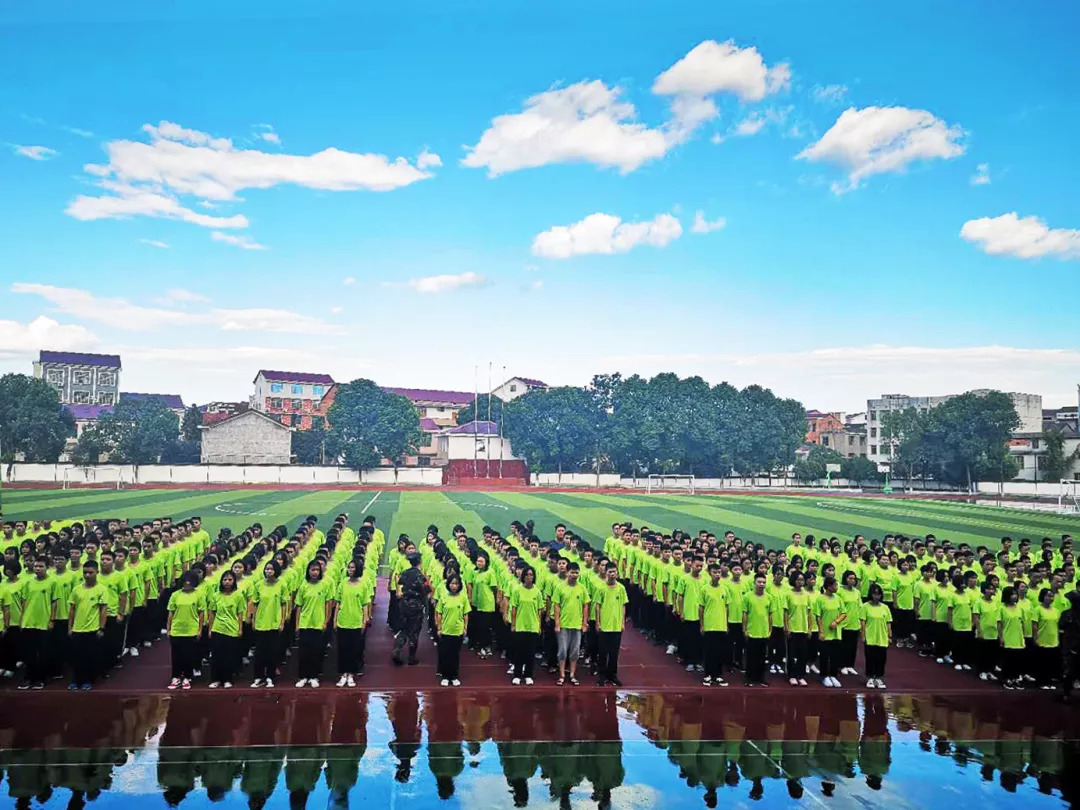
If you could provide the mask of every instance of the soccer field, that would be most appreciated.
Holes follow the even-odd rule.
[[[292,528],[302,518],[314,513],[327,525],[336,513],[348,512],[356,524],[367,514],[373,514],[388,536],[421,536],[429,524],[436,524],[445,536],[459,522],[474,536],[485,523],[505,532],[511,520],[533,520],[542,539],[551,536],[558,521],[593,543],[602,542],[614,521],[627,521],[657,529],[733,531],[741,538],[771,545],[786,544],[793,531],[845,539],[860,533],[870,538],[898,532],[917,537],[933,532],[939,539],[998,547],[1001,537],[1041,539],[1080,531],[1080,518],[942,501],[831,496],[620,494],[584,492],[530,492],[279,490],[19,490],[3,491],[4,519],[125,518],[137,520],[167,515],[177,517],[200,515],[212,535],[223,525],[238,531],[256,520],[267,526],[283,523]]]

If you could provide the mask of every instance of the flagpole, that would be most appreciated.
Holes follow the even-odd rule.
[[[491,402],[492,380],[492,362],[489,360],[489,372],[488,381],[489,387],[487,409],[487,421],[490,425],[491,417]],[[486,475],[490,479],[490,464],[491,460],[490,445],[491,434],[487,432],[486,451]]]
[[[474,365],[474,417],[473,421],[474,433],[474,478],[478,477],[478,459],[477,436],[478,386],[478,365]]]
[[[504,452],[503,429],[503,412],[505,403],[503,399],[500,397],[499,426],[498,436],[499,434],[500,464],[500,480],[503,476],[503,458]],[[506,367],[504,364],[503,369],[503,378],[506,379]],[[1080,386],[1078,386],[1078,391],[1080,391]]]

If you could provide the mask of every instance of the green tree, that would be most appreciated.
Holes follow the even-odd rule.
[[[71,454],[72,463],[82,466],[95,465],[101,462],[103,456],[108,450],[107,444],[96,425],[87,425],[79,436],[76,445]]]
[[[860,484],[875,483],[881,480],[881,476],[875,464],[867,458],[862,456],[855,456],[841,460],[841,476],[849,481]]]
[[[295,430],[292,434],[292,440],[291,452],[296,464],[307,465],[318,465],[325,462],[325,442],[327,438],[327,433],[321,425],[317,425],[306,431]]]
[[[587,391],[573,386],[546,390],[534,390],[507,404],[504,419],[504,430],[516,454],[525,458],[531,469],[543,472],[556,472],[588,470],[592,467],[600,431],[595,398]]]
[[[149,464],[158,463],[172,452],[179,437],[180,424],[176,414],[158,399],[151,398],[143,400],[121,400],[110,413],[103,414],[98,420],[97,431],[111,462],[130,464]]]
[[[191,405],[185,410],[181,425],[181,437],[184,441],[193,442],[201,442],[201,436],[202,414],[196,405]]]
[[[796,461],[793,467],[793,475],[799,482],[810,483],[825,479],[827,471],[827,464],[841,464],[844,460],[840,453],[834,449],[818,445],[812,445],[806,458]],[[803,418],[805,422],[805,411]]]
[[[1040,472],[1044,481],[1058,482],[1067,477],[1073,462],[1080,458],[1080,445],[1070,454],[1064,453],[1065,437],[1062,431],[1048,428],[1043,431],[1042,439],[1045,449],[1039,460]]]
[[[16,453],[21,453],[27,461],[52,463],[57,461],[65,446],[66,440],[75,434],[74,418],[62,405],[54,388],[42,380],[20,374],[7,374],[0,377],[0,450],[4,461],[13,461]]]
[[[498,425],[502,418],[503,403],[499,398],[486,393],[480,393],[477,399],[475,408],[472,402],[457,412],[457,424],[462,425],[477,420],[488,421],[488,404],[490,398],[490,419]]]
[[[941,477],[945,480],[956,484],[965,483],[969,490],[978,477],[1000,479],[1003,469],[1007,468],[1011,459],[1006,450],[1006,443],[1020,423],[1015,407],[1008,395],[999,391],[991,391],[984,394],[967,393],[951,398],[930,411],[930,431],[940,443],[942,452]]]
[[[339,386],[335,401],[327,416],[332,428],[327,435],[326,450],[328,457],[337,457],[352,469],[361,470],[378,466],[383,458],[390,459],[396,467],[404,461],[404,457],[415,453],[423,440],[418,413],[407,398],[385,391],[370,380],[360,379]]]

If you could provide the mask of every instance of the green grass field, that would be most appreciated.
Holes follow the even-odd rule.
[[[591,542],[603,541],[613,522],[626,520],[656,529],[733,531],[742,538],[771,545],[786,544],[794,531],[847,539],[860,532],[870,538],[898,532],[918,537],[932,532],[942,539],[998,547],[1001,536],[1038,539],[1080,532],[1080,518],[955,503],[878,498],[728,495],[626,494],[531,492],[244,490],[4,490],[2,505],[5,519],[126,517],[133,520],[169,515],[175,518],[199,514],[212,534],[225,525],[237,531],[257,520],[265,525],[287,524],[290,528],[308,514],[318,515],[326,526],[335,514],[348,511],[356,524],[370,512],[390,537],[403,532],[418,537],[434,522],[446,536],[455,523],[464,524],[473,535],[486,523],[505,532],[511,520],[534,520],[540,537],[550,537],[559,521]]]

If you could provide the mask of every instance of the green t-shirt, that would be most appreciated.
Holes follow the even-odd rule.
[[[182,590],[176,590],[170,597],[167,609],[172,614],[171,637],[193,637],[198,635],[200,630],[200,614],[205,608],[205,597],[196,590],[189,593]]]
[[[214,613],[214,619],[210,629],[212,633],[235,638],[240,636],[242,624],[246,615],[248,602],[245,594],[236,588],[233,592],[227,594],[217,591],[210,596],[209,607]]]
[[[531,587],[521,587],[516,589],[513,597],[512,606],[514,610],[514,617],[513,630],[517,632],[527,632],[538,633],[540,629],[540,612],[545,600],[540,588],[535,585]]]
[[[1038,624],[1035,641],[1038,646],[1044,648],[1055,648],[1059,646],[1059,624],[1061,612],[1057,608],[1041,606],[1034,612],[1034,617]]]
[[[75,609],[72,631],[77,633],[96,632],[100,629],[99,606],[107,604],[106,588],[96,581],[94,586],[88,588],[83,581],[74,587],[69,598],[69,606]]]
[[[843,610],[847,615],[840,629],[848,631],[859,630],[861,626],[861,602],[864,595],[858,588],[848,589],[841,586],[836,593],[843,604]],[[867,581],[860,577],[860,582]]]
[[[563,629],[574,630],[584,630],[583,619],[584,611],[590,600],[588,590],[580,580],[574,586],[564,585],[554,596],[553,603],[559,605],[560,617],[560,624]]]
[[[884,603],[877,604],[865,603],[862,607],[861,621],[865,623],[865,642],[867,646],[887,647],[889,643],[888,625],[892,622],[892,614],[890,608]]]
[[[115,617],[119,615],[120,597],[122,586],[126,581],[126,575],[114,569],[108,573],[99,573],[98,578],[98,583],[102,585],[105,590],[106,594],[107,615],[110,617]]]
[[[16,627],[20,626],[25,600],[25,590],[26,580],[18,578],[14,582],[4,579],[0,584],[0,608],[7,607],[9,626]]]
[[[914,598],[918,600],[917,613],[917,619],[929,621],[933,619],[934,606],[938,596],[938,591],[936,583],[932,580],[928,582],[920,578],[916,583],[914,587]]]
[[[936,595],[934,621],[938,623],[949,623],[948,613],[949,609],[953,604],[953,601],[956,594],[951,585],[945,585],[937,584],[935,588]]]
[[[1024,612],[1018,605],[1010,606],[1003,605],[1000,612],[1001,632],[1001,639],[1003,647],[1007,649],[1024,649],[1025,645],[1024,620]]]
[[[740,579],[737,583],[733,578],[721,579],[721,582],[728,591],[729,596],[728,609],[728,622],[741,625],[743,612],[743,597],[745,593],[745,584],[746,580]]]
[[[257,631],[270,631],[279,629],[282,621],[283,609],[289,602],[289,595],[280,579],[271,584],[264,579],[254,586],[251,593],[251,600],[255,607],[253,622],[253,629]]]
[[[721,581],[715,586],[710,583],[701,588],[701,597],[703,609],[701,632],[726,632],[728,628],[728,605],[730,598],[730,592]]]
[[[787,615],[789,631],[795,633],[809,633],[811,628],[811,607],[812,601],[811,594],[805,591],[788,591],[785,595],[785,610]]]
[[[47,629],[52,616],[53,604],[58,598],[56,581],[49,576],[39,581],[36,576],[25,582],[23,589],[24,598],[21,627],[25,629],[32,629],[43,630]]]
[[[979,619],[978,637],[987,640],[998,641],[998,623],[1001,616],[1002,604],[996,599],[979,598],[972,606]]]
[[[495,589],[496,576],[494,572],[490,567],[482,571],[476,570],[472,577],[472,598],[474,610],[485,613],[492,613],[496,610]]]
[[[838,624],[835,629],[830,627],[831,623],[843,614],[845,609],[843,600],[836,594],[829,595],[823,594],[814,604],[815,616],[820,620],[822,638],[826,641],[839,640],[842,635],[842,624]]]
[[[617,582],[613,584],[605,584],[600,590],[598,596],[599,600],[597,629],[601,632],[620,632],[624,629],[625,617],[625,606],[628,600],[624,586]]]
[[[962,593],[953,592],[950,603],[952,610],[951,626],[953,630],[965,632],[973,630],[973,614],[972,605],[975,592],[966,590]]]
[[[298,589],[296,596],[296,603],[299,608],[297,627],[301,630],[323,630],[326,626],[326,604],[333,600],[332,585],[329,581],[323,579],[315,583],[304,581]]]
[[[134,592],[134,602],[133,607],[141,607],[145,605],[147,593],[146,586],[146,575],[147,563],[140,561],[134,565],[129,564],[128,569],[130,578],[129,584]]]
[[[700,615],[701,599],[701,590],[708,580],[700,576],[686,575],[683,593],[683,609],[682,618],[686,621],[697,621]]]
[[[895,596],[897,609],[902,610],[914,610],[914,590],[918,577],[914,572],[908,571],[907,573],[897,572],[896,579],[896,592]]]
[[[748,638],[762,639],[768,637],[771,632],[770,609],[770,599],[768,595],[764,594],[760,596],[754,593],[748,593],[744,595],[743,604],[744,615],[746,620],[746,634]]]
[[[374,591],[373,582],[369,577],[363,576],[354,581],[347,579],[340,584],[337,594],[338,609],[337,620],[337,627],[344,629],[361,629],[364,625],[364,615],[367,605],[371,603]]]
[[[470,603],[466,592],[463,590],[456,594],[446,593],[439,603],[438,608],[441,618],[441,634],[447,636],[463,636],[465,631],[465,618],[470,609]]]

